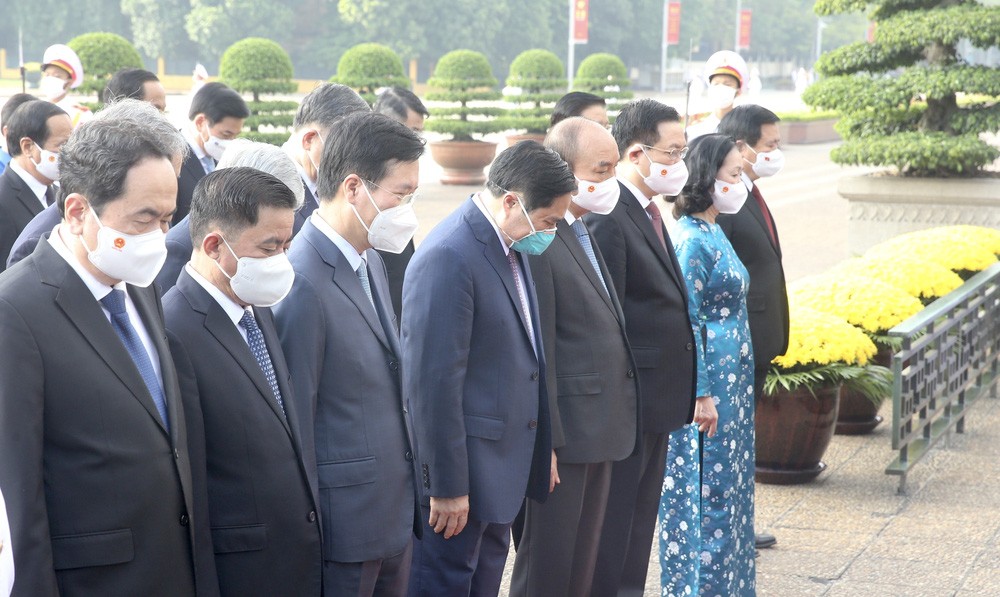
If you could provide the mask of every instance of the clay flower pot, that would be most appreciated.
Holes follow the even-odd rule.
[[[484,170],[494,159],[496,152],[497,144],[492,142],[476,141],[438,141],[429,144],[432,157],[443,169],[441,180],[442,184],[469,185],[482,185],[486,180]]]
[[[892,395],[890,394],[880,397],[877,402],[861,393],[844,386],[841,390],[839,411],[835,431],[836,435],[862,435],[867,434],[874,430],[884,419],[878,414],[881,403]],[[878,352],[872,360],[873,364],[891,368],[892,350],[881,346]]]
[[[756,462],[756,480],[761,483],[776,484],[800,484],[810,481],[819,475],[827,466],[821,460],[832,438],[837,419],[840,391],[840,385],[826,385],[815,388],[813,393],[804,387],[792,391],[778,390],[773,394],[763,394],[755,404]]]

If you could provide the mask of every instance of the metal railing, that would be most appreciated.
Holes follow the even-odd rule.
[[[902,345],[892,358],[893,391],[892,448],[897,451],[897,458],[886,468],[886,474],[900,475],[899,492],[904,493],[907,473],[940,440],[953,430],[963,434],[966,413],[971,404],[984,395],[997,396],[996,383],[1000,377],[1000,264],[995,264],[971,278],[956,290],[930,304],[918,314],[890,330],[889,335],[902,339]]]

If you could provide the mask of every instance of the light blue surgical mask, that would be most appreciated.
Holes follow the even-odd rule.
[[[535,228],[520,196],[514,193],[510,193],[517,198],[518,203],[530,226],[531,232],[520,239],[515,240],[504,232],[505,236],[512,241],[511,248],[512,249],[521,253],[532,255],[540,255],[545,251],[555,238],[556,229],[554,228],[540,231]]]

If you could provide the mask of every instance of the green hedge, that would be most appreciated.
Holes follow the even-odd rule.
[[[632,97],[632,93],[627,90],[631,83],[627,69],[621,59],[613,54],[607,53],[597,53],[589,56],[580,63],[573,84],[575,90],[591,92],[607,99],[626,99]],[[606,87],[613,87],[618,86],[621,91],[605,91]]]
[[[84,70],[84,81],[77,89],[81,93],[97,93],[100,103],[104,102],[104,92],[107,82],[114,73],[123,68],[145,68],[142,59],[135,47],[126,39],[116,34],[96,32],[79,35],[66,44],[76,52],[80,59]]]
[[[353,88],[370,103],[374,103],[376,89],[396,86],[410,89],[410,80],[405,74],[403,63],[399,56],[387,46],[375,43],[363,43],[348,49],[339,60],[336,74],[330,80]]]
[[[271,93],[286,93],[294,91],[298,87],[292,82],[293,74],[293,66],[287,53],[274,41],[262,38],[246,38],[231,45],[223,54],[220,64],[220,80],[239,92],[252,92],[254,102],[258,102],[260,94]]]
[[[500,99],[501,95],[495,88],[497,83],[488,60],[482,53],[469,50],[456,50],[446,54],[439,60],[432,76],[426,84],[434,90],[426,96],[429,100],[453,102],[459,104],[450,108],[430,108],[432,117],[425,124],[426,130],[452,135],[455,140],[471,140],[474,135],[501,131],[505,129],[504,123],[493,118],[501,113],[495,106],[470,106],[469,101],[486,101]]]

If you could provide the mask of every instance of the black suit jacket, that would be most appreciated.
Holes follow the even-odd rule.
[[[200,424],[190,425],[193,466],[207,466],[208,503],[216,566],[222,595],[321,595],[322,560],[320,526],[317,515],[318,493],[306,470],[316,462],[311,458],[304,458],[288,368],[283,357],[271,311],[263,307],[253,309],[268,348],[285,408],[284,414],[259,365],[237,327],[216,300],[184,270],[175,285],[162,299],[167,328],[177,340],[174,352],[186,410],[192,418],[201,417]],[[195,437],[194,428],[203,427],[204,437]]]
[[[21,231],[12,245],[5,264],[8,268],[27,257],[34,251],[40,239],[48,238],[49,234],[62,219],[57,204],[53,203],[34,216]]]
[[[167,259],[155,279],[156,284],[160,289],[163,296],[176,284],[185,265],[190,261],[193,250],[193,244],[190,234],[190,220],[186,215],[182,220],[172,226],[166,235],[166,245],[168,253]]]
[[[187,216],[190,210],[190,206],[194,189],[199,181],[206,175],[203,165],[193,151],[189,149],[186,153],[178,180],[178,186],[176,204],[176,211],[171,222],[175,225]]]
[[[747,305],[755,363],[758,370],[769,368],[772,359],[785,353],[788,344],[789,322],[788,303],[780,244],[772,242],[763,213],[755,198],[751,194],[738,213],[730,215],[720,214],[716,221],[729,239],[737,255],[747,269],[750,277]],[[775,235],[777,240],[776,224]]]
[[[556,238],[542,255],[529,257],[538,299],[538,309],[546,360],[546,374],[553,445],[561,463],[591,463],[618,460],[628,457],[637,443],[639,421],[638,387],[636,369],[628,343],[624,318],[612,280],[596,242],[592,242],[597,260],[608,289],[602,284],[571,226],[564,219],[557,224]]]
[[[3,270],[9,256],[16,240],[25,227],[44,207],[38,198],[28,185],[12,168],[8,167],[0,176],[0,271]]]
[[[293,236],[298,234],[298,233],[308,218],[318,207],[318,200],[311,191],[309,185],[305,179],[303,179],[304,195],[304,199],[303,203],[295,213],[293,228]]]
[[[0,355],[0,478],[10,518],[17,574],[13,592],[17,597],[138,595],[170,597],[195,594],[195,564],[198,560],[199,589],[211,595],[213,569],[200,565],[212,559],[195,541],[196,512],[186,427],[179,387],[164,328],[161,304],[153,288],[127,287],[158,353],[170,426],[168,434],[138,369],[88,287],[48,242],[41,242],[32,255],[0,276]]]
[[[651,221],[637,199],[625,185],[620,183],[620,201],[610,215],[588,214],[585,218],[593,238],[599,245],[623,310],[627,328],[627,334],[638,369],[641,392],[643,432],[666,433],[677,429],[693,419],[696,375],[693,331],[688,314],[686,287],[669,237],[664,227],[665,249],[655,234]]]

